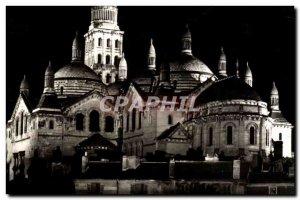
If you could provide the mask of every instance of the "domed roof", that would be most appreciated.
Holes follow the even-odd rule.
[[[189,29],[188,24],[186,24],[185,29],[183,33],[182,38],[191,38],[191,33]]]
[[[154,55],[154,57],[156,53],[155,50],[153,43],[153,39],[151,37],[149,51],[149,55]]]
[[[128,86],[128,82],[124,81],[118,81],[113,83],[109,85],[108,84],[107,90],[108,94],[113,96],[117,96],[121,94],[123,89],[124,91]]]
[[[123,52],[121,59],[119,63],[119,69],[127,69],[127,64],[124,53]]]
[[[213,75],[213,72],[209,69],[207,65],[206,65],[201,61],[197,58],[192,55],[182,54],[175,62],[171,62],[170,65],[170,72],[176,72],[188,71],[202,73],[209,74]]]
[[[54,72],[54,70],[52,66],[51,61],[49,61],[49,63],[45,72],[46,77],[48,75],[52,76],[51,75],[53,76]]]
[[[20,89],[29,89],[29,85],[25,75],[24,76],[24,77],[20,85]]]
[[[246,66],[247,66],[245,73],[245,77],[252,77],[252,73],[250,67],[249,68],[249,64],[248,61]]]
[[[100,82],[100,78],[98,76],[92,69],[80,62],[71,62],[71,63],[65,66],[58,70],[55,74],[55,79],[88,79]]]
[[[276,82],[273,82],[273,86],[271,91],[271,95],[278,95],[278,91],[276,86],[275,83]]]
[[[199,102],[202,103],[206,103],[216,101],[232,100],[237,99],[252,100],[261,101],[261,99],[257,92],[250,86],[242,80],[235,77],[235,76],[231,76],[233,77],[226,78],[216,82],[213,84],[202,93],[199,97]]]

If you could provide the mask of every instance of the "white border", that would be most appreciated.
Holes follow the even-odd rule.
[[[0,41],[1,47],[0,60],[2,64],[0,68],[0,89],[1,93],[0,114],[0,130],[1,135],[0,144],[1,149],[0,158],[0,172],[1,177],[0,184],[0,199],[6,199],[17,198],[6,195],[5,152],[5,144],[6,108],[6,36],[6,6],[11,5],[41,5],[45,6],[52,5],[58,5],[62,6],[69,5],[142,5],[179,5],[183,6],[188,5],[209,6],[224,5],[228,6],[232,5],[253,6],[265,6],[276,5],[295,6],[296,10],[296,38],[298,33],[299,21],[297,15],[297,8],[299,8],[299,0],[253,0],[249,1],[233,0],[203,0],[199,1],[193,0],[174,0],[170,1],[164,0],[139,1],[135,0],[83,0],[68,0],[60,1],[58,0],[52,1],[30,0],[25,2],[24,0],[5,0],[0,3],[1,7],[0,14],[1,23],[0,34]],[[48,197],[44,196],[36,197],[32,196],[26,197],[27,196],[21,198],[30,199],[35,198],[59,199],[72,198],[75,196],[67,197]],[[297,153],[300,135],[296,134],[297,140],[295,150]],[[297,98],[299,101],[299,82],[296,77],[297,87]],[[296,70],[298,65],[299,51],[296,50]],[[298,130],[299,119],[297,114],[295,128]],[[184,196],[179,199],[189,198],[193,198],[193,196]],[[155,199],[166,199],[166,197],[157,197],[154,196]],[[298,38],[296,40],[297,44],[296,49],[300,46]],[[101,198],[116,198],[116,196],[107,197],[99,196]],[[202,198],[206,199],[210,197],[194,196],[197,198]],[[299,194],[299,184],[297,184],[297,189],[296,194]],[[133,196],[121,197],[124,198],[138,198]],[[79,196],[76,198],[85,199],[90,197],[83,197]],[[300,70],[297,70],[297,77],[299,77]],[[297,167],[296,176],[300,172]],[[297,106],[297,112],[295,113],[299,113],[299,106]],[[296,162],[298,157],[295,152]],[[169,199],[174,197],[167,197]],[[216,198],[213,195],[212,198]],[[297,166],[299,166],[297,161]]]

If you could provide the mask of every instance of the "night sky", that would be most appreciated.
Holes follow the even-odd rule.
[[[221,46],[224,46],[224,50],[227,57],[227,69],[229,75],[233,75],[235,67],[234,63],[238,57],[242,74],[248,59],[253,75],[253,85],[264,101],[268,102],[273,79],[275,81],[280,95],[280,107],[284,116],[295,126],[295,84],[295,12],[294,7],[191,7],[154,7],[124,6],[119,8],[118,22],[121,30],[125,31],[123,45],[129,70],[129,78],[134,76],[146,69],[147,55],[150,38],[154,39],[157,56],[158,67],[163,59],[173,59],[180,54],[180,37],[186,23],[188,23],[192,34],[192,46],[193,54],[205,63],[217,75],[217,67]],[[35,100],[39,99],[43,89],[43,77],[49,58],[56,70],[71,61],[71,45],[77,29],[81,35],[87,32],[90,21],[90,7],[52,7],[25,6],[21,7],[6,7],[6,93],[7,105],[6,117],[10,118],[19,93],[19,86],[25,73],[29,82],[31,95]]]

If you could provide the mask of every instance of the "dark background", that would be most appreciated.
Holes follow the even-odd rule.
[[[264,100],[269,103],[269,96],[273,81],[275,81],[280,94],[280,108],[288,121],[295,125],[295,92],[295,80],[296,76],[295,59],[295,7],[226,7],[168,6],[162,7],[120,6],[119,10],[118,21],[121,30],[125,31],[124,38],[124,50],[129,70],[129,77],[132,77],[146,69],[147,55],[150,37],[154,39],[157,56],[157,63],[159,67],[163,58],[171,59],[180,53],[180,37],[186,23],[188,23],[192,34],[192,44],[193,54],[205,63],[216,75],[218,61],[220,53],[220,47],[223,46],[227,57],[227,66],[228,74],[234,74],[235,67],[234,63],[238,57],[240,61],[240,70],[243,74],[247,59],[253,74],[253,86]],[[29,82],[31,95],[38,100],[43,90],[43,77],[49,58],[56,70],[71,61],[71,45],[77,29],[81,35],[86,33],[90,24],[90,7],[86,6],[79,7],[75,6],[45,7],[31,6],[13,7],[6,7],[6,64],[6,89],[7,106],[6,115],[9,120],[19,93],[19,86],[25,73]]]

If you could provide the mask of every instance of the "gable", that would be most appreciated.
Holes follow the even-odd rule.
[[[176,125],[172,126],[168,129],[163,132],[162,133],[161,135],[157,137],[157,140],[173,141],[177,142],[181,142],[190,141],[192,138],[187,129],[185,128],[188,126],[185,126],[182,124],[178,122]]]
[[[16,117],[17,116],[21,113],[23,112],[23,114],[27,115],[31,114],[31,107],[27,99],[25,99],[24,95],[20,94],[17,100],[16,104],[12,113],[12,115],[9,121],[14,121]]]
[[[97,110],[98,112],[102,112],[100,108],[101,101],[102,101],[105,96],[98,92],[98,91],[94,91],[90,93],[73,101],[73,102],[64,108],[64,113],[69,114],[76,113],[81,112],[79,113],[84,113],[88,114],[89,112],[93,110]],[[112,103],[109,102],[109,100],[105,100],[106,109],[107,108],[112,108],[112,112],[110,112],[112,115],[114,107]]]
[[[145,104],[145,103],[140,93],[136,87],[131,83],[129,88],[125,96],[127,99],[128,97],[128,104],[123,108],[126,110],[128,110],[133,102],[136,100],[138,100],[138,101],[143,103],[144,106]]]

